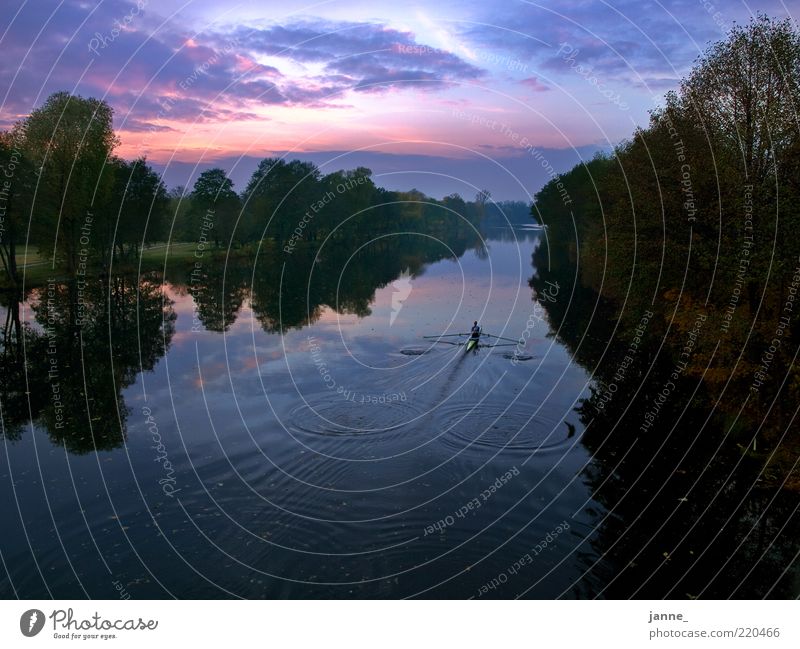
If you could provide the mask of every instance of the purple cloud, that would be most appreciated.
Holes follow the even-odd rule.
[[[519,82],[526,87],[536,92],[544,92],[552,90],[550,87],[543,83],[536,77],[531,77],[523,79]]]
[[[569,62],[565,61],[564,48],[571,48],[576,63],[590,69],[606,82],[615,81],[641,87],[651,79],[659,79],[658,90],[670,81],[673,87],[711,40],[719,40],[723,35],[720,26],[721,14],[727,24],[748,19],[747,11],[719,0],[703,3],[675,0],[654,4],[631,0],[620,0],[612,4],[586,2],[582,0],[562,0],[554,7],[523,3],[506,6],[502,12],[492,14],[491,26],[471,27],[462,35],[478,46],[495,51],[504,51],[536,68],[554,73],[569,72]]]
[[[338,105],[348,92],[374,92],[403,87],[430,89],[481,76],[482,71],[448,52],[419,45],[412,34],[371,23],[307,21],[261,28],[237,27],[195,34],[180,25],[164,22],[145,1],[107,0],[97,6],[74,0],[58,3],[48,1],[24,4],[6,31],[0,63],[0,85],[9,89],[0,105],[0,126],[8,125],[38,105],[53,91],[66,89],[85,95],[107,99],[115,109],[117,125],[134,130],[166,120],[251,119],[259,105],[301,105],[314,107]],[[288,76],[278,69],[281,59],[297,64],[324,64],[313,73]],[[273,67],[260,61],[265,54],[279,60]]]
[[[351,89],[370,92],[382,91],[392,87],[414,86],[431,88],[444,86],[461,81],[477,79],[485,72],[450,52],[418,43],[412,33],[389,28],[381,24],[320,21],[303,21],[289,25],[280,25],[258,30],[239,28],[235,34],[237,39],[254,52],[290,59],[303,63],[325,63],[326,80],[336,90]]]

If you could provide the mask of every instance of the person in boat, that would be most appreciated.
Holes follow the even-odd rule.
[[[473,325],[471,329],[471,333],[470,340],[479,340],[481,333],[481,327],[479,326],[477,321],[474,321]]]

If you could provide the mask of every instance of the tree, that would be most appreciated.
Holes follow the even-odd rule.
[[[680,107],[695,113],[710,136],[719,139],[743,166],[747,179],[759,185],[775,169],[776,160],[797,137],[797,107],[800,100],[800,36],[794,29],[790,19],[775,22],[762,14],[745,26],[735,26],[727,38],[711,47],[698,62],[687,79],[681,84]]]
[[[268,158],[261,161],[252,176],[243,194],[251,238],[260,239],[264,236],[272,237],[279,242],[287,242],[306,213],[317,215],[312,206],[320,204],[326,194],[320,181],[320,172],[313,163],[294,160],[287,163],[283,159]],[[311,230],[308,226],[304,230],[304,236],[308,237]]]
[[[192,202],[191,211],[196,231],[195,237],[199,237],[205,231],[206,236],[210,236],[217,246],[221,243],[230,244],[241,208],[239,197],[235,192],[233,183],[227,176],[225,171],[220,168],[212,168],[201,173],[195,183],[191,196]]]
[[[0,256],[9,284],[15,288],[19,283],[16,255],[17,247],[23,236],[30,208],[35,178],[31,164],[22,153],[20,131],[18,127],[11,132],[0,132]]]
[[[123,257],[137,256],[140,245],[157,241],[163,241],[167,232],[167,219],[169,200],[166,188],[159,176],[147,163],[144,157],[128,162],[117,159],[113,161],[114,175],[113,205],[116,209],[114,245]]]
[[[316,204],[312,204],[313,221],[304,233],[306,239],[312,240],[325,238],[329,233],[334,232],[334,239],[342,239],[350,237],[353,233],[367,231],[374,222],[374,213],[366,210],[372,205],[376,195],[376,189],[371,177],[373,172],[364,166],[351,170],[339,170],[321,177],[318,193],[324,198],[325,203],[321,210],[315,211]]]
[[[478,219],[484,218],[486,211],[486,205],[491,198],[491,192],[487,189],[483,189],[476,193],[474,202]]]
[[[118,141],[112,126],[113,110],[103,101],[59,92],[50,96],[41,107],[33,111],[22,123],[23,152],[39,173],[36,198],[33,208],[35,226],[40,247],[47,252],[55,251],[64,264],[69,274],[74,275],[79,268],[91,240],[94,223],[94,210],[106,202],[113,180],[111,176],[102,172]]]
[[[800,145],[795,110],[800,101],[800,36],[788,22],[759,17],[744,27],[735,27],[725,41],[711,46],[676,92],[667,94],[664,106],[652,112],[649,127],[639,129],[608,158],[584,163],[551,182],[536,195],[536,212],[549,227],[546,243],[534,252],[538,273],[532,284],[558,276],[575,296],[588,291],[586,301],[620,309],[617,325],[624,338],[637,328],[640,314],[653,311],[647,334],[663,341],[658,356],[674,368],[679,362],[684,379],[701,383],[714,394],[731,394],[713,407],[740,423],[730,439],[752,441],[752,431],[758,430],[760,449],[781,441],[789,411],[781,409],[800,393],[800,376],[792,355],[800,332],[796,319],[789,317],[793,278],[800,249],[796,235],[800,220]],[[577,330],[567,315],[554,312],[549,313],[562,331]],[[765,424],[763,412],[771,410],[782,425]],[[701,313],[709,318],[701,333],[692,334]],[[694,334],[690,357],[686,362],[686,339]]]
[[[195,234],[192,230],[191,212],[192,208],[191,192],[185,186],[176,186],[168,191],[168,212],[171,218],[171,224],[168,239],[175,241],[191,241]]]

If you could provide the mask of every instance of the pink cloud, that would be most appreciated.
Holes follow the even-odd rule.
[[[551,90],[551,88],[540,81],[535,77],[530,77],[520,81],[521,84],[537,92],[545,92]]]

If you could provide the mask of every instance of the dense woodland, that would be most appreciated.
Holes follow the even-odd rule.
[[[728,466],[736,466],[743,454],[756,462],[758,481],[800,487],[797,459],[800,441],[789,427],[800,401],[800,371],[795,359],[800,336],[800,237],[800,128],[800,36],[789,21],[778,22],[761,17],[734,29],[726,40],[712,46],[660,108],[652,112],[650,122],[608,156],[599,156],[552,181],[536,195],[533,216],[548,225],[548,244],[536,252],[537,275],[530,283],[541,291],[546,279],[557,279],[573,289],[571,304],[545,303],[553,323],[562,325],[558,335],[597,378],[594,396],[585,406],[586,421],[598,416],[628,436],[619,443],[626,449],[635,438],[662,442],[672,432],[682,455],[701,442],[709,444],[709,458],[719,446],[735,453]],[[727,434],[722,445],[701,435],[708,421],[718,421]],[[647,324],[642,346],[632,355],[627,352],[645,313],[655,314]],[[685,420],[672,430],[687,402],[706,414],[690,427]],[[658,432],[643,424],[655,416]],[[564,189],[573,201],[565,205]],[[618,396],[608,396],[609,384]]]

